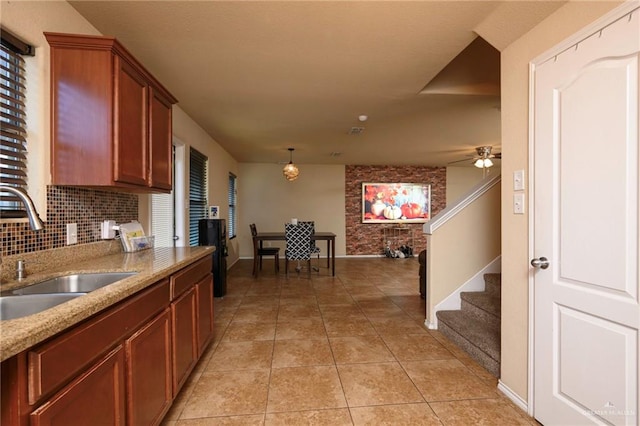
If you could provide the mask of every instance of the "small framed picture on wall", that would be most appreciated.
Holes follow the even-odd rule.
[[[219,217],[219,206],[209,206],[209,219],[218,219]]]

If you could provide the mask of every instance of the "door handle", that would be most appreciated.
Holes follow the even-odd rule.
[[[547,258],[545,257],[541,257],[539,258],[535,258],[531,260],[531,264],[534,268],[543,269],[547,269],[549,266],[549,262]]]

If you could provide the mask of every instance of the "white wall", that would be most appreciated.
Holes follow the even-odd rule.
[[[513,189],[512,180],[513,172],[522,169],[528,174],[529,72],[529,62],[617,6],[619,2],[575,2],[568,3],[526,34],[503,50],[501,59],[502,127],[502,169],[503,173],[502,198],[502,311],[501,350],[501,381],[524,400],[528,397],[528,284],[529,264],[528,251],[529,239],[528,226],[530,207],[525,215],[514,215],[512,211]]]
[[[282,173],[283,165],[258,163],[240,163],[239,168],[238,193],[240,238],[240,257],[253,257],[253,248],[248,224],[255,223],[259,231],[284,231],[284,224],[292,218],[315,221],[316,230],[336,233],[336,256],[342,256],[346,254],[345,235],[345,168],[341,165],[315,165],[299,164],[300,174],[297,180],[290,182],[285,179]],[[325,251],[325,245],[320,243],[321,250]],[[284,246],[275,242],[274,245]]]
[[[483,170],[475,167],[461,167],[451,166],[446,168],[446,206],[450,205],[463,196],[483,179]],[[500,173],[500,168],[495,166],[487,170],[487,176],[493,176]]]

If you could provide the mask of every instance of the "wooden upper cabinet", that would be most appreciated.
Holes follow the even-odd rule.
[[[103,188],[108,187],[137,192],[170,192],[172,183],[171,108],[177,100],[113,37],[44,33],[51,48],[51,101],[52,127],[51,166],[52,184]]]
[[[150,182],[152,187],[167,190],[171,190],[172,182],[172,112],[172,105],[171,100],[162,95],[161,91],[155,90],[151,88],[149,99],[149,107],[150,111],[149,116],[149,146],[150,150],[149,155]]]

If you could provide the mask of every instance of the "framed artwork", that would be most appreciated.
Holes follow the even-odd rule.
[[[218,219],[219,217],[219,206],[209,206],[209,219]]]
[[[362,223],[423,223],[430,220],[430,185],[422,183],[362,183]]]

